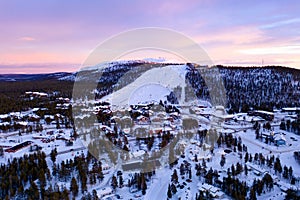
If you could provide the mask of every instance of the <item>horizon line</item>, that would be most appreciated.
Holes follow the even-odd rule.
[[[283,65],[274,64],[264,65],[260,65],[256,64],[250,65],[240,64],[242,65],[236,64],[215,64],[207,67],[217,67],[215,66],[238,68],[238,67],[247,68],[258,68],[277,67],[288,68],[293,69],[300,70],[300,68],[298,67],[294,67]],[[76,73],[82,69],[84,68],[79,68],[79,70],[69,70],[61,71],[63,70],[58,71],[40,72],[19,72],[13,73],[15,72],[9,73],[1,73],[0,71],[0,75],[39,75],[48,74],[67,73]],[[160,63],[163,64],[186,64],[189,62],[166,62],[164,63]],[[6,63],[6,66],[23,66],[21,65],[7,65]],[[159,62],[151,62],[153,63],[160,64]],[[51,63],[47,64],[45,64],[46,66],[51,65]],[[133,61],[141,61],[139,60],[130,60]],[[37,67],[37,65],[40,66],[39,64],[35,64]],[[1,67],[2,67],[1,63],[0,66]],[[114,62],[113,60],[111,63]],[[196,63],[191,63],[194,64]]]

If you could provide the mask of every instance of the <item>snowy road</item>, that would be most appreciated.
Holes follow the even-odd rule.
[[[148,189],[146,194],[144,197],[145,200],[160,200],[167,199],[167,194],[168,186],[170,182],[171,176],[171,171],[169,170],[160,170],[156,172],[155,178],[151,184],[150,188]]]
[[[77,151],[84,150],[87,148],[85,147],[80,147],[78,148],[70,149],[63,151],[58,152],[57,155],[60,155],[68,153]],[[46,156],[48,157],[51,155],[49,154]]]

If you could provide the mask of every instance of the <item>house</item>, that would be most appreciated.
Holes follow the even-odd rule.
[[[220,120],[223,121],[227,121],[225,122],[232,120],[235,116],[236,115],[228,114],[227,114],[223,106],[216,106],[215,111],[211,113],[215,118]]]
[[[104,197],[113,193],[113,192],[112,188],[108,187],[104,187],[106,188],[103,188],[99,190],[97,190],[97,196],[100,198]]]
[[[74,144],[72,140],[66,140],[65,145],[68,146],[73,146],[73,144]]]
[[[294,114],[299,113],[300,111],[300,107],[286,107],[281,109],[283,110],[281,111],[286,112],[291,115]]]
[[[222,198],[224,197],[224,193],[218,188],[214,186],[204,183],[200,184],[200,183],[197,185],[199,190],[203,192],[207,192],[209,193],[211,197],[216,198]]]
[[[261,174],[261,172],[255,169],[254,168],[253,172],[256,176],[260,176]]]
[[[137,150],[139,151],[132,152],[133,157],[139,157],[145,154],[146,152],[143,150]]]
[[[223,198],[224,196],[224,194],[221,190],[220,192],[218,188],[217,187],[218,191],[214,192],[211,191],[210,194],[213,198]],[[214,188],[216,188],[215,186]]]
[[[280,182],[275,183],[279,186],[279,187],[281,191],[286,192],[290,189],[293,190],[295,190],[296,192],[297,188],[297,187],[288,183],[286,183],[282,181]]]
[[[9,144],[8,144],[5,142],[0,142],[0,148],[9,148],[13,146]]]
[[[282,145],[286,145],[286,141],[285,137],[281,134],[278,134],[274,135],[274,141],[275,145],[279,146]]]
[[[101,165],[103,171],[104,170],[109,170],[110,168],[110,166],[108,164],[104,163]]]
[[[32,145],[30,147],[30,152],[38,151],[42,149],[42,147],[36,144]]]
[[[197,185],[199,190],[203,192],[209,191],[212,186],[213,188],[213,186],[206,183],[200,183]]]
[[[25,92],[25,96],[28,97],[32,98],[36,97],[39,98],[43,98],[48,97],[48,94],[47,93],[39,92],[35,92],[27,91],[29,92]]]
[[[274,113],[272,112],[265,111],[261,110],[256,110],[252,111],[249,111],[248,114],[250,116],[257,116],[261,117],[266,120],[269,121],[273,121],[274,117]]]
[[[162,133],[163,129],[164,128],[160,127],[158,128],[154,128],[149,131],[150,134],[158,134]]]
[[[21,149],[31,145],[33,142],[29,141],[28,141],[21,143],[10,148],[5,150],[5,152],[13,153]]]
[[[130,162],[128,163],[122,164],[122,169],[125,171],[139,169],[141,165],[141,161],[132,161],[134,162]]]

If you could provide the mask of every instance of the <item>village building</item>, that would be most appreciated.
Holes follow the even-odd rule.
[[[113,193],[113,191],[111,187],[106,187],[104,188],[103,188],[99,190],[97,190],[97,194],[98,198],[102,199],[104,197]]]
[[[285,137],[281,134],[275,134],[274,137],[274,141],[275,145],[279,146],[282,145],[286,145],[286,141]]]

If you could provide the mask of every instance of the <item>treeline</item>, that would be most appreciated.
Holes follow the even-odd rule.
[[[283,130],[289,131],[294,133],[300,135],[300,118],[293,120],[292,121],[288,119],[289,120],[284,120],[284,119],[282,120],[280,125],[280,129]]]
[[[194,88],[196,94],[199,98],[211,100],[215,103],[220,103],[221,105],[225,105],[229,112],[229,113],[240,112],[246,112],[250,109],[259,109],[272,111],[275,108],[280,108],[290,106],[300,106],[300,104],[298,100],[300,96],[299,90],[300,86],[300,71],[295,69],[289,68],[271,66],[269,67],[231,67],[217,66],[213,68],[196,70],[192,66],[186,75],[191,87]],[[226,94],[220,87],[223,83]],[[225,97],[226,102],[221,98],[218,97]],[[209,91],[208,86],[210,85],[211,90]]]
[[[24,96],[23,96],[26,91],[33,91],[44,92],[50,94],[54,92],[58,92],[60,96],[67,97],[71,98],[72,96],[73,82],[68,81],[48,80],[43,80],[39,81],[26,81],[8,82],[4,81],[0,82],[0,114],[9,113],[9,112],[25,110],[29,108],[38,107],[42,103],[46,101],[43,99],[35,98],[31,100],[24,100]]]
[[[50,171],[47,166],[46,157],[45,153],[41,153],[36,153],[29,155],[25,155],[20,159],[14,158],[11,162],[9,159],[7,165],[1,165],[0,170],[0,178],[1,182],[0,187],[0,195],[1,199],[12,199],[12,197],[18,197],[22,199],[26,198],[31,199],[39,199],[39,192],[35,181],[39,182],[40,187],[42,196],[44,196],[45,192],[44,188],[46,184],[46,180],[51,177]]]
[[[98,161],[88,153],[88,155],[81,154],[73,159],[70,159],[57,164],[56,159],[57,153],[55,149],[51,153],[51,159],[53,163],[53,167],[50,171],[46,161],[46,156],[44,152],[39,152],[21,157],[22,158],[15,158],[7,163],[6,165],[2,164],[0,168],[0,199],[30,199],[34,200],[41,199],[74,199],[79,197],[81,191],[82,199],[98,199],[96,191],[92,191],[92,195],[88,191],[88,185],[94,185],[102,181],[104,177],[102,170],[102,163]],[[70,187],[68,188],[65,186],[67,182],[70,182]],[[63,184],[56,184],[59,182]]]
[[[226,106],[230,113],[237,112],[244,112],[252,109],[273,110],[273,108],[280,108],[290,106],[300,106],[298,99],[300,98],[299,87],[300,89],[300,71],[295,69],[289,68],[272,66],[268,67],[231,67],[217,66],[208,70],[195,70],[194,66],[190,64],[186,76],[186,78],[190,84],[189,87],[194,89],[196,96],[202,99],[212,100],[214,102]],[[48,92],[59,91],[63,97],[71,97],[74,82],[69,81],[47,80],[42,80],[38,81],[0,82],[0,113],[4,113],[21,110],[27,107],[32,107],[37,104],[34,102],[22,102],[20,96],[26,91],[35,91]],[[135,63],[126,63],[122,64],[114,63],[103,71],[97,86],[96,98],[102,97],[132,82],[144,72],[156,66],[155,64],[146,64],[137,62]],[[93,71],[81,72],[81,79],[85,80],[94,79],[90,76],[99,76],[99,73],[90,73]],[[224,85],[225,90],[220,90],[220,84]],[[90,91],[83,92],[83,94],[89,94]],[[208,89],[208,83],[211,90]],[[220,97],[225,97],[225,99],[219,98]]]

